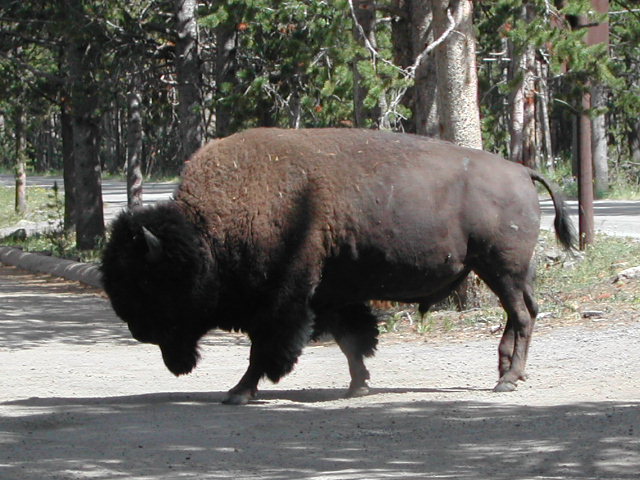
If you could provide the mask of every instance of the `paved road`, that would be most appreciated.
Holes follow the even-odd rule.
[[[597,232],[605,233],[609,235],[631,237],[640,239],[640,201],[618,200],[599,200],[594,203],[594,225]],[[542,217],[541,223],[544,228],[550,228],[553,222],[554,214],[553,204],[550,199],[541,201]],[[571,215],[577,229],[578,223],[578,202],[574,200],[569,200],[568,203]]]
[[[595,202],[595,227],[597,231],[611,235],[627,236],[640,239],[640,201],[599,200]],[[126,207],[126,184],[120,181],[106,180],[103,183],[103,195],[105,219],[107,223],[112,220],[117,213]],[[174,183],[151,183],[145,183],[143,198],[145,204],[150,204],[170,198],[176,187]],[[550,199],[541,200],[542,214],[542,227],[549,229],[553,222],[554,212],[552,203]],[[56,181],[59,186],[63,186],[62,179],[53,177],[34,176],[28,178],[28,184],[32,186],[51,187]],[[569,201],[570,211],[577,227],[578,221],[578,208],[577,201]],[[14,183],[13,176],[7,175],[0,175],[0,185],[12,186]]]

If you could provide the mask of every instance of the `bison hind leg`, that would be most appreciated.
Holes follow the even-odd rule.
[[[525,368],[531,339],[538,309],[533,293],[533,269],[526,265],[521,265],[520,269],[485,269],[477,268],[476,272],[487,284],[499,298],[504,309],[507,314],[507,322],[498,349],[499,359],[498,363],[499,379],[493,391],[500,392],[508,392],[516,389],[516,385],[519,380],[526,380]]]
[[[328,331],[333,337],[347,359],[351,380],[349,388],[346,394],[347,398],[363,396],[369,393],[368,381],[371,377],[364,363],[364,358],[374,356],[378,340],[377,319],[367,304],[354,304],[318,313],[314,329],[314,339]]]

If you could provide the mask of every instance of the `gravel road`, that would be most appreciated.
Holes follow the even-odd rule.
[[[533,340],[529,364],[530,380],[508,395],[490,392],[496,379],[497,336],[470,339],[433,340],[427,336],[410,339],[384,335],[377,356],[368,362],[372,375],[373,395],[349,400],[340,398],[349,381],[345,359],[331,342],[307,347],[295,371],[278,385],[264,384],[258,401],[242,408],[220,405],[224,392],[237,381],[246,366],[249,345],[241,335],[211,334],[202,345],[203,361],[191,376],[175,378],[164,368],[156,347],[135,343],[103,298],[72,283],[57,281],[0,265],[0,476],[3,480],[84,479],[326,479],[336,480],[392,478],[500,479],[638,479],[640,470],[640,321],[597,323],[547,329]]]

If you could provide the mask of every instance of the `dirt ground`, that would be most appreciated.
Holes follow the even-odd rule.
[[[0,266],[0,478],[4,480],[79,479],[356,479],[399,478],[493,479],[640,479],[640,318],[619,320],[610,313],[606,325],[589,319],[573,325],[541,329],[533,339],[528,370],[531,379],[509,394],[495,394],[491,390],[497,377],[497,335],[443,337],[384,335],[376,357],[368,361],[373,387],[371,396],[348,400],[341,398],[349,381],[345,358],[331,342],[308,346],[294,372],[275,386],[264,382],[258,401],[243,407],[220,405],[224,392],[238,380],[247,365],[248,343],[241,335],[212,334],[202,343],[202,361],[192,375],[175,379],[164,367],[157,348],[136,343],[102,297],[74,284],[31,275]]]

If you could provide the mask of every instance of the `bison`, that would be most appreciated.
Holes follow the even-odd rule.
[[[211,328],[245,332],[251,340],[249,367],[244,375],[223,402],[244,405],[256,395],[259,381],[265,376],[275,383],[292,370],[304,346],[312,337],[329,332],[346,356],[351,377],[347,396],[366,394],[369,375],[362,358],[373,355],[377,344],[377,321],[369,306],[370,299],[417,303],[423,313],[454,290],[472,270],[497,294],[509,318],[499,345],[499,378],[495,391],[511,391],[525,375],[525,363],[537,310],[532,287],[532,256],[539,232],[540,210],[534,180],[550,191],[555,208],[555,232],[562,246],[572,249],[576,236],[561,199],[552,186],[538,173],[489,153],[415,135],[353,129],[292,129],[254,128],[208,144],[195,153],[187,163],[173,199],[163,204],[122,212],[113,223],[101,264],[104,288],[117,315],[126,321],[134,339],[159,346],[166,367],[177,376],[191,372],[199,359],[198,342]]]

